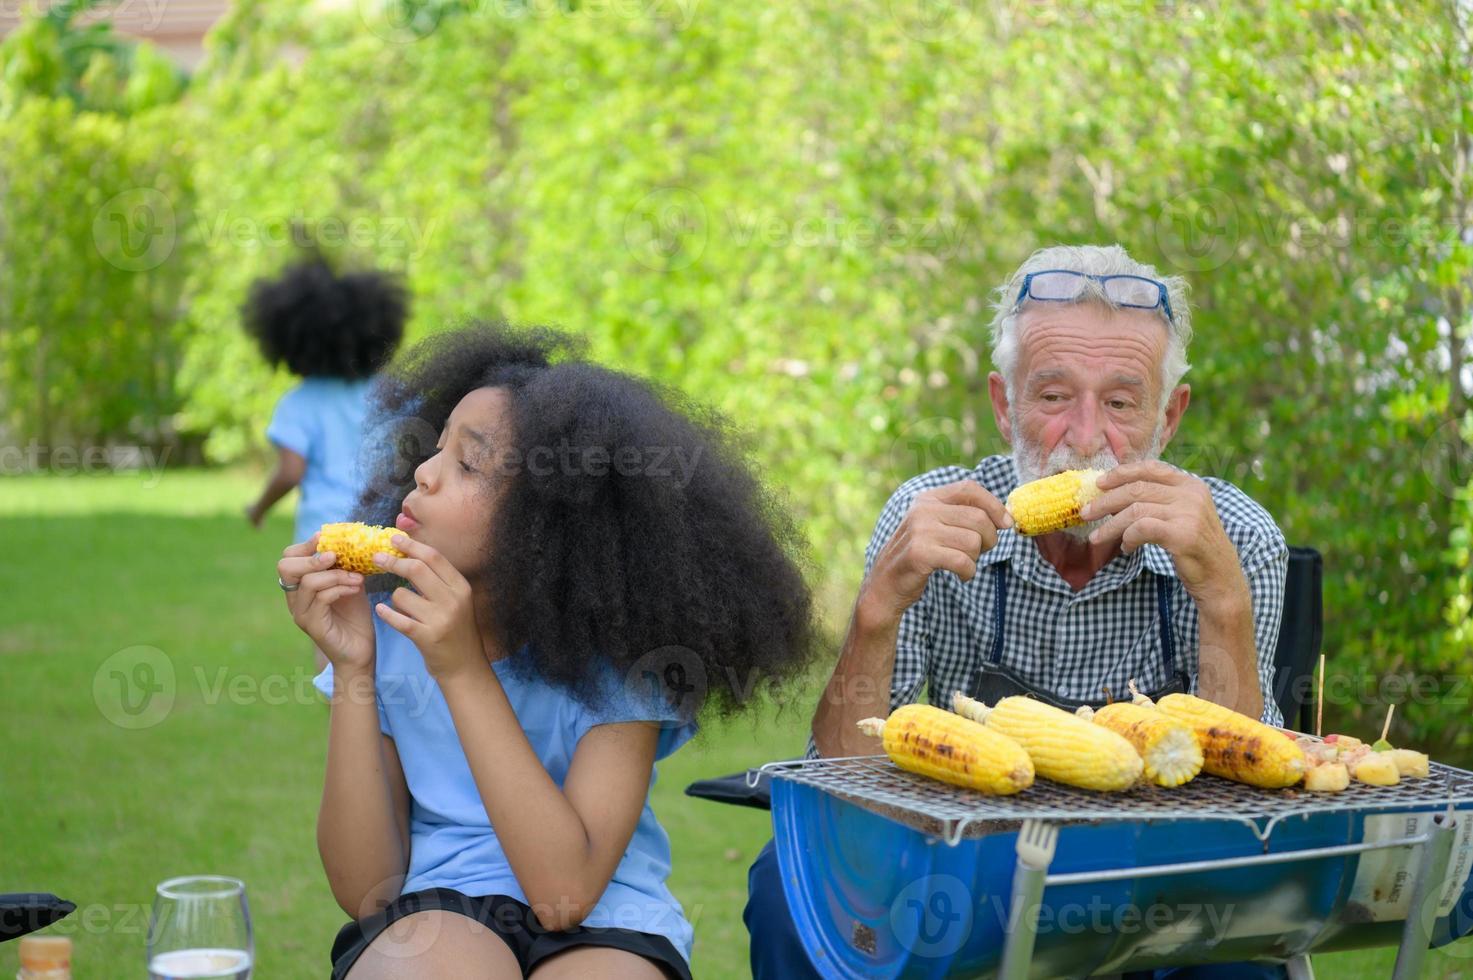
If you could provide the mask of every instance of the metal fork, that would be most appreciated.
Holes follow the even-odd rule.
[[[1037,919],[1046,876],[1056,850],[1058,829],[1055,824],[1033,819],[1023,821],[1016,840],[1017,863],[1014,874],[1012,896],[1002,960],[998,976],[1000,980],[1024,980],[1028,977],[1036,937]]]

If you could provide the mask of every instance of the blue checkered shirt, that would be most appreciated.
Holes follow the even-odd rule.
[[[1002,529],[995,547],[980,556],[978,574],[966,583],[949,571],[935,571],[920,599],[906,611],[900,622],[890,698],[890,709],[918,701],[925,686],[933,703],[946,706],[953,691],[966,690],[995,641],[993,565],[1006,561],[1007,589],[1003,662],[1026,683],[1062,699],[1093,700],[1124,695],[1132,678],[1143,692],[1160,688],[1170,680],[1163,658],[1155,576],[1168,576],[1176,666],[1187,673],[1194,691],[1198,680],[1199,621],[1196,606],[1181,584],[1168,551],[1152,543],[1113,558],[1077,593],[1041,555],[1034,540]],[[1282,616],[1288,552],[1284,537],[1269,513],[1231,483],[1207,476],[1206,481],[1225,531],[1235,547],[1251,592],[1258,674],[1264,702],[1262,721],[1279,726],[1283,720],[1273,696],[1273,659]],[[1010,455],[985,457],[974,470],[945,466],[911,479],[896,489],[881,514],[866,551],[866,574],[920,492],[970,478],[1004,501],[1019,481]],[[816,754],[810,737],[809,756]]]

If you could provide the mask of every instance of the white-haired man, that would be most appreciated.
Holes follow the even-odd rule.
[[[910,479],[895,491],[881,514],[866,553],[866,571],[838,662],[813,718],[809,754],[846,756],[879,753],[878,741],[857,731],[856,722],[918,700],[926,687],[932,702],[945,705],[958,689],[991,704],[1006,695],[1028,694],[1067,708],[1119,698],[1132,680],[1152,697],[1184,689],[1277,725],[1282,719],[1272,696],[1272,661],[1280,624],[1289,550],[1269,513],[1228,482],[1195,476],[1159,460],[1191,400],[1184,377],[1192,331],[1184,281],[1132,260],[1120,246],[1059,247],[1037,251],[997,291],[989,391],[994,418],[1012,453],[985,458],[972,470],[950,465]],[[1017,534],[1002,502],[1019,483],[1078,467],[1104,469],[1100,495],[1083,513],[1089,524],[1033,538]],[[770,844],[751,869],[747,918],[755,977],[800,976],[801,948],[790,931]],[[1234,977],[1283,976],[1280,968],[1230,963]],[[1157,972],[1157,977],[1205,977],[1216,967]]]

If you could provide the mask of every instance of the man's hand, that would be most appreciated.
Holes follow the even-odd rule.
[[[1089,536],[1092,543],[1120,542],[1123,551],[1129,553],[1146,543],[1158,544],[1170,553],[1183,586],[1200,607],[1219,608],[1228,605],[1242,606],[1250,596],[1236,550],[1223,527],[1206,482],[1158,460],[1124,464],[1106,472],[1097,482],[1103,494],[1082,508],[1081,515],[1086,521],[1113,515]]]
[[[1013,521],[1001,501],[973,480],[967,479],[917,494],[902,521],[876,557],[858,601],[875,622],[898,622],[903,613],[920,598],[932,573],[949,569],[965,582],[975,577],[979,556],[996,545],[998,529],[1012,527]]]
[[[1206,482],[1157,460],[1125,464],[1106,472],[1098,481],[1102,494],[1082,509],[1081,516],[1088,521],[1112,515],[1089,536],[1096,544],[1118,541],[1127,554],[1146,543],[1158,544],[1170,553],[1181,583],[1198,607],[1200,632],[1199,695],[1254,717],[1260,716],[1264,699],[1256,669],[1252,596],[1236,550],[1223,528]]]

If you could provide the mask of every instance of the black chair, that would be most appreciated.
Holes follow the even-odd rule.
[[[1283,615],[1275,652],[1273,693],[1282,713],[1285,726],[1311,732],[1313,723],[1313,676],[1323,637],[1322,610],[1322,556],[1316,549],[1290,546]],[[686,787],[685,793],[691,797],[770,810],[770,776],[749,771],[694,782]]]
[[[1275,653],[1274,696],[1282,713],[1285,726],[1307,732],[1313,730],[1313,677],[1323,638],[1323,560],[1318,550],[1306,547],[1290,547],[1283,615]]]

